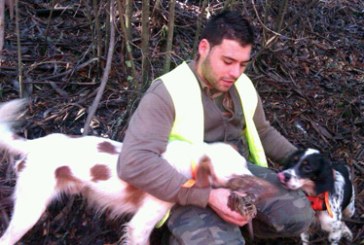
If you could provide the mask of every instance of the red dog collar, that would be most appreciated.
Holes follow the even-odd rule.
[[[307,196],[308,199],[311,203],[312,210],[319,211],[327,210],[328,213],[330,217],[333,217],[333,214],[330,206],[329,199],[329,194],[327,191],[316,196]]]

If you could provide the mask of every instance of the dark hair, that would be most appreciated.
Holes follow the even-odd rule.
[[[201,35],[201,39],[207,39],[212,47],[213,46],[221,44],[223,39],[227,39],[234,40],[238,41],[242,46],[249,45],[253,45],[254,41],[254,33],[253,29],[250,24],[239,12],[226,10],[218,14],[211,16],[211,17],[206,24],[204,29]]]

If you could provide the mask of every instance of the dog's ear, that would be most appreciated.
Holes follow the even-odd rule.
[[[318,160],[317,165],[318,163],[318,173],[316,181],[315,180],[316,185],[315,189],[317,194],[328,191],[332,193],[334,186],[334,176],[332,168],[332,163],[321,154],[318,154],[317,158]]]
[[[210,158],[207,156],[203,156],[199,161],[196,167],[196,174],[195,179],[196,183],[195,185],[200,188],[206,188],[213,185],[215,181],[216,182],[217,182],[217,178]]]

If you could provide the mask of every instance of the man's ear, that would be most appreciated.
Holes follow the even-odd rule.
[[[202,57],[206,57],[210,50],[210,44],[207,39],[202,39],[199,43],[198,48],[198,52],[201,58]]]
[[[212,165],[211,160],[208,156],[203,156],[200,160],[197,165],[196,170],[196,175],[195,179],[196,183],[195,185],[200,188],[206,188],[212,186],[213,183],[210,183],[217,179]]]

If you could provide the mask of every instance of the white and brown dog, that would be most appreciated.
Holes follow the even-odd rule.
[[[117,217],[128,214],[134,214],[124,229],[126,235],[122,239],[125,244],[148,244],[151,232],[157,223],[161,220],[174,203],[162,201],[123,181],[117,176],[116,167],[118,156],[122,148],[122,143],[99,137],[93,136],[74,137],[61,134],[52,134],[38,139],[30,140],[20,137],[13,132],[12,127],[17,120],[25,105],[25,100],[14,100],[0,105],[0,147],[19,157],[13,166],[17,175],[17,180],[13,197],[15,203],[13,213],[9,224],[5,232],[0,239],[0,245],[12,245],[21,239],[37,222],[52,200],[56,200],[61,194],[81,194],[96,211],[101,212],[109,210],[112,217]],[[258,195],[268,190],[272,185],[252,176],[246,165],[246,160],[231,146],[223,143],[205,144],[194,146],[185,142],[175,141],[168,144],[167,149],[163,156],[167,161],[188,178],[192,178],[191,173],[191,162],[197,163],[196,169],[197,175],[196,184],[202,187],[216,184],[229,188],[229,182],[238,192],[241,188],[255,197],[252,199],[259,199]],[[234,210],[234,203],[228,205]],[[248,207],[248,213],[253,210]]]
[[[354,188],[351,179],[351,175],[348,166],[344,164],[333,164],[325,158],[318,150],[311,149],[297,151],[289,157],[284,170],[278,173],[278,177],[283,185],[287,188],[293,190],[302,189],[307,195],[311,203],[313,209],[317,211],[316,216],[323,230],[329,233],[328,238],[329,242],[333,245],[337,245],[343,236],[351,241],[353,237],[352,232],[342,220],[343,217],[352,217],[355,211],[354,201],[355,197]],[[301,233],[301,239],[304,245],[309,244],[309,232]]]

